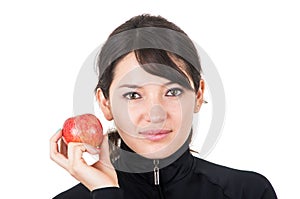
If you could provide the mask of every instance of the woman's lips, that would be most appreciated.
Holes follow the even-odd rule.
[[[168,134],[172,132],[171,130],[167,130],[160,129],[156,130],[150,130],[139,132],[139,134],[143,135],[143,137],[151,141],[157,141],[162,139],[168,136]]]

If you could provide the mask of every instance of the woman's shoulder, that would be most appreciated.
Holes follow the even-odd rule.
[[[252,171],[241,170],[213,163],[196,157],[194,158],[195,162],[194,173],[205,178],[209,182],[223,189],[225,195],[231,196],[235,196],[237,195],[241,196],[245,195],[250,198],[277,198],[274,190],[271,184],[267,178],[261,174],[256,172]]]
[[[264,182],[268,181],[266,177],[259,173],[253,171],[241,170],[238,169],[225,166],[211,162],[197,157],[194,157],[195,161],[195,172],[206,176],[210,179],[214,181],[235,181],[246,180],[250,183],[253,179],[255,182],[260,181]]]
[[[122,198],[122,194],[123,194],[122,190],[116,187],[108,187],[96,189],[93,191],[88,190],[82,183],[79,183],[71,188],[59,194],[52,199],[83,199],[102,198],[109,199]]]
[[[91,198],[90,192],[83,184],[79,183],[71,188],[59,194],[52,199],[78,199],[87,199]]]

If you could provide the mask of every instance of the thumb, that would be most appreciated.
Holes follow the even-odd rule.
[[[108,138],[108,135],[106,134],[105,133],[102,144],[101,145],[99,156],[99,161],[95,163],[94,167],[99,167],[101,164],[101,167],[105,166],[106,167],[113,168],[113,165],[111,164],[110,155],[109,142],[110,142]]]

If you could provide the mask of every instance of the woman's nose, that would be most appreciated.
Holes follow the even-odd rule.
[[[154,104],[150,109],[149,114],[148,112],[149,119],[151,123],[158,123],[163,122],[166,118],[166,112],[164,110],[161,106],[162,105]]]

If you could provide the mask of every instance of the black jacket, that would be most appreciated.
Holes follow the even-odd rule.
[[[276,199],[277,197],[273,188],[269,181],[263,176],[257,173],[233,169],[218,165],[195,157],[187,149],[176,161],[166,167],[159,170],[159,185],[155,185],[154,180],[154,172],[140,173],[133,173],[117,171],[118,179],[120,188],[115,187],[98,189],[91,192],[81,184],[79,184],[68,190],[56,196],[55,199],[226,199]]]

